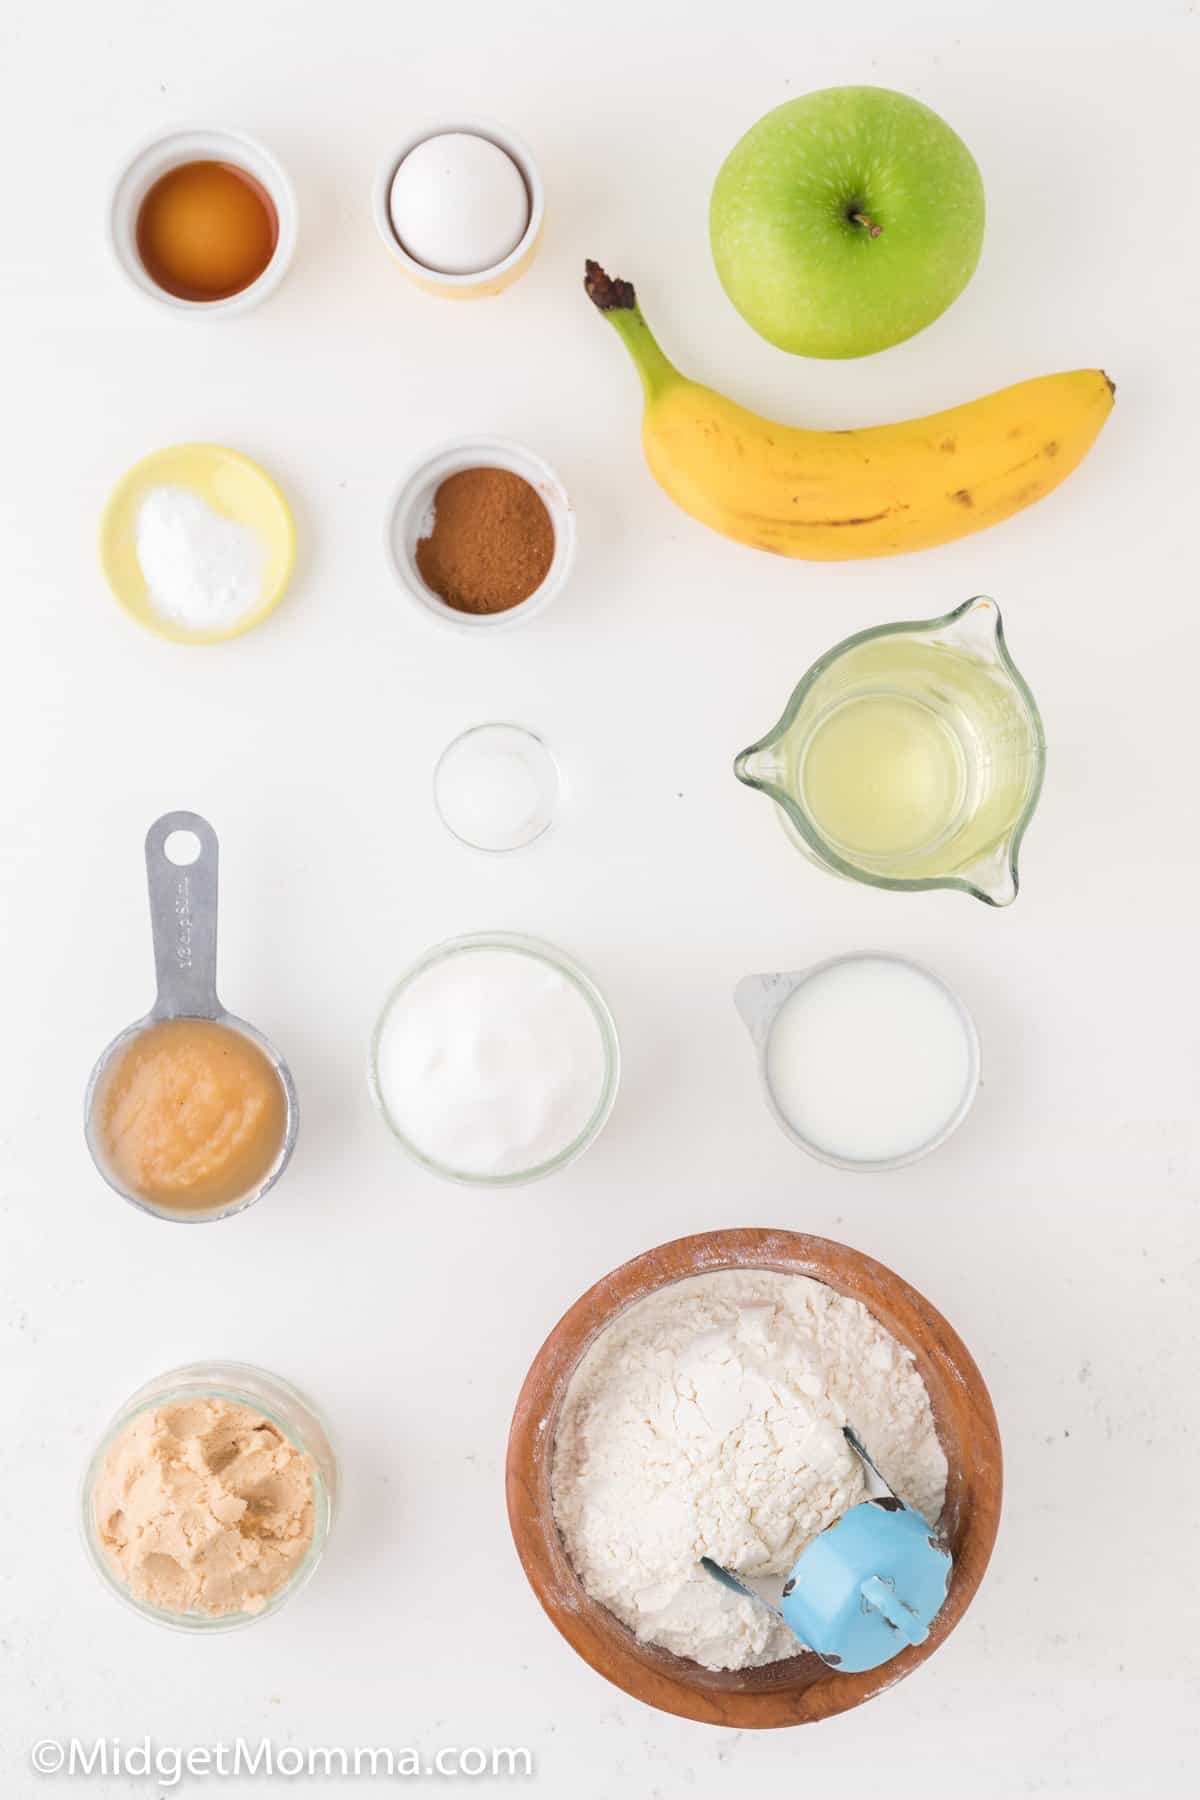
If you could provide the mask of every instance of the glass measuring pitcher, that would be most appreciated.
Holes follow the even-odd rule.
[[[995,906],[1008,905],[1018,894],[1017,854],[1042,786],[1046,751],[1042,724],[1034,698],[1007,652],[998,606],[981,596],[936,619],[883,626],[848,637],[818,660],[799,684],[774,730],[735,759],[736,776],[774,799],[789,837],[813,862],[847,878],[895,890],[956,888]]]

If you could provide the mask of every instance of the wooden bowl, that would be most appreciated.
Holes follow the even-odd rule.
[[[932,1655],[960,1619],[983,1577],[998,1529],[1002,1486],[1001,1448],[995,1415],[980,1372],[958,1336],[927,1300],[886,1267],[854,1249],[826,1239],[782,1230],[730,1229],[675,1240],[637,1257],[598,1282],[563,1317],[537,1354],[517,1402],[509,1442],[506,1473],[508,1511],[517,1551],[537,1598],[561,1634],[596,1671],[636,1698],[665,1712],[737,1729],[782,1727],[813,1722],[848,1710],[892,1686]],[[567,1556],[553,1516],[551,1470],[559,1411],[572,1373],[594,1339],[624,1308],[674,1281],[711,1271],[749,1268],[808,1276],[860,1301],[913,1354],[927,1389],[950,1472],[941,1524],[955,1559],[947,1597],[926,1641],[871,1672],[839,1675],[810,1652],[762,1668],[717,1673],[638,1639],[606,1609],[587,1595]]]

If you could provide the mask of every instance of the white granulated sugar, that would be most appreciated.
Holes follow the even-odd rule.
[[[569,1150],[594,1119],[607,1080],[605,1043],[598,1017],[577,983],[539,957],[507,946],[466,947],[432,961],[400,989],[388,1007],[378,1035],[375,1063],[379,1095],[396,1130],[436,1165],[467,1176],[509,1176],[537,1169]]]
[[[762,1608],[722,1587],[698,1566],[703,1555],[756,1581],[773,1600],[806,1543],[865,1495],[861,1464],[842,1436],[842,1424],[852,1422],[894,1491],[935,1523],[944,1504],[947,1464],[935,1432],[929,1397],[911,1356],[859,1303],[814,1280],[765,1271],[731,1270],[700,1275],[672,1284],[630,1307],[591,1346],[571,1379],[557,1429],[553,1470],[553,1506],[567,1552],[589,1595],[606,1606],[639,1637],[715,1670],[759,1666],[797,1653],[796,1638]]]
[[[201,497],[184,487],[164,486],[149,490],[137,513],[136,553],[154,610],[169,622],[197,632],[230,628],[253,612],[261,602],[266,549],[258,532],[213,510]]]

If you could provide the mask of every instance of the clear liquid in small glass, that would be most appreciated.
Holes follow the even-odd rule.
[[[995,905],[1007,905],[1017,894],[1016,852],[1040,789],[1046,750],[1035,702],[1006,653],[996,604],[982,595],[940,619],[879,628],[845,640],[810,668],[773,731],[735,760],[737,777],[775,799],[789,834],[803,852],[822,865],[855,879],[886,886],[958,885]]]
[[[799,785],[805,807],[822,836],[846,855],[889,860],[928,850],[946,840],[962,815],[970,788],[970,766],[962,738],[938,711],[911,695],[883,688],[854,697],[832,708],[815,729],[799,764]]]

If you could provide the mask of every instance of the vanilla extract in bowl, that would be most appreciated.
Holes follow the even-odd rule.
[[[150,279],[168,295],[189,302],[217,302],[240,294],[260,279],[274,256],[279,237],[279,217],[267,188],[245,169],[223,160],[203,159],[177,164],[158,177],[147,190],[138,210],[135,230],[137,253]]]

